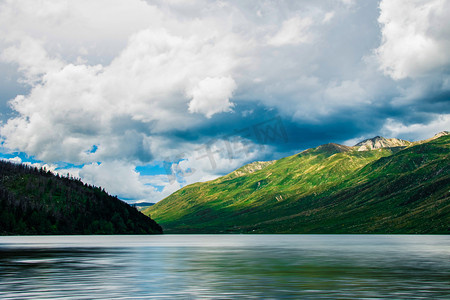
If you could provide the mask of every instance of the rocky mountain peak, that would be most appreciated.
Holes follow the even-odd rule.
[[[369,139],[364,140],[356,144],[355,147],[358,147],[357,151],[366,151],[383,148],[398,147],[403,147],[411,145],[411,142],[408,141],[395,138],[386,139],[386,138],[380,136],[376,136],[376,137]]]

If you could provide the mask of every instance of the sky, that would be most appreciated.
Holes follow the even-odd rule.
[[[143,201],[157,202],[187,184],[214,179],[253,161],[278,159],[329,142],[353,145],[364,139],[379,135],[410,140],[426,139],[441,131],[450,129],[450,0],[312,1],[114,0],[0,0],[0,155],[2,159],[29,164],[76,177],[88,183],[105,188],[109,193],[131,203]]]

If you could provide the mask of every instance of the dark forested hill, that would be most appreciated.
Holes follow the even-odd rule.
[[[0,234],[139,234],[162,233],[162,229],[155,221],[144,215],[131,206],[115,197],[109,195],[100,188],[87,185],[76,179],[57,176],[50,172],[25,165],[11,163],[4,161],[0,161]]]
[[[234,232],[269,233],[450,233],[450,134],[415,143],[378,137],[365,141],[363,146],[350,147],[334,144],[326,144],[274,162],[263,163],[257,162],[243,167],[227,175],[208,182],[192,184],[183,188],[144,211],[162,225],[166,232],[181,233],[230,233]]]

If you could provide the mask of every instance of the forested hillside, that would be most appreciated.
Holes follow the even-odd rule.
[[[155,221],[144,215],[126,203],[113,196],[109,195],[101,188],[88,185],[76,179],[55,175],[51,172],[21,164],[16,164],[0,160],[0,234],[139,234],[162,233],[162,229]]]
[[[269,163],[245,166],[227,175],[208,182],[192,184],[183,188],[144,211],[162,225],[165,231],[176,233],[319,233],[450,233],[450,134],[422,142],[412,143],[378,137],[365,141],[365,149],[360,149],[361,145],[350,147],[334,144],[327,144]]]

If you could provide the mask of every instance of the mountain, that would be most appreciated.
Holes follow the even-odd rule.
[[[139,211],[141,211],[155,204],[156,203],[148,202],[138,202],[131,205],[136,208]]]
[[[377,136],[371,139],[367,139],[355,145],[358,149],[358,151],[365,151],[377,149],[384,148],[403,147],[411,145],[412,143],[408,141],[394,138],[388,139],[387,139],[383,137]]]
[[[415,144],[404,141],[377,137],[352,147],[335,144],[328,144],[306,150],[298,154],[265,164],[258,163],[258,168],[249,167],[253,172],[246,172],[247,165],[225,176],[208,182],[192,184],[183,188],[144,211],[162,225],[165,231],[171,233],[450,233],[450,135],[444,135],[429,141]],[[378,149],[359,151],[363,145]]]
[[[17,235],[30,234],[143,234],[162,233],[162,228],[155,221],[144,215],[131,206],[115,197],[109,195],[101,188],[86,185],[79,180],[59,176],[43,169],[38,169],[26,165],[16,164],[0,160],[0,234]]]
[[[421,141],[415,142],[412,144],[420,144],[422,143],[431,141],[438,138],[442,136],[450,135],[450,131],[443,131],[441,132],[440,132],[436,134],[432,137],[428,139]]]

